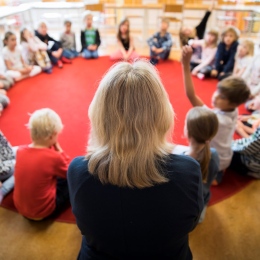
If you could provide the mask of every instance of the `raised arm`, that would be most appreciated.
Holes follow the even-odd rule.
[[[190,62],[192,54],[192,48],[189,46],[184,46],[182,49],[182,66],[184,81],[184,83],[186,95],[190,101],[193,106],[203,106],[204,104],[202,100],[196,95],[193,84],[190,71]]]

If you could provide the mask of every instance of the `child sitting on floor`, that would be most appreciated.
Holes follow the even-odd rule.
[[[213,95],[212,100],[213,110],[216,114],[218,118],[219,124],[218,132],[211,142],[210,146],[216,149],[218,153],[220,161],[219,171],[217,179],[218,184],[222,178],[223,172],[229,165],[231,161],[232,156],[232,152],[231,145],[236,124],[237,121],[238,111],[237,107],[248,99],[250,94],[250,91],[245,81],[240,78],[234,77],[228,77],[218,83],[217,88]],[[190,71],[190,61],[192,54],[192,48],[189,46],[184,46],[182,54],[182,62],[184,81],[185,88],[186,94],[188,98],[193,106],[205,106],[204,102],[196,95],[193,84]]]
[[[72,30],[71,32],[71,25],[72,25],[71,21],[67,20],[64,22],[65,30],[62,34],[61,33],[60,40],[61,44],[64,51],[64,56],[69,59],[72,59],[78,56],[78,52],[76,50],[76,43],[75,34]]]
[[[235,64],[233,72],[233,75],[236,76],[242,77],[247,67],[251,65],[254,53],[254,44],[252,41],[248,40],[243,40],[238,46],[237,50],[237,54],[235,60]]]
[[[189,147],[183,147],[179,148],[177,144],[173,152],[174,153],[183,153],[190,156],[196,160],[200,163],[203,182],[203,186],[204,208],[201,214],[199,222],[201,223],[204,219],[206,211],[207,205],[210,199],[210,187],[212,183],[215,179],[217,175],[219,168],[219,160],[218,155],[215,149],[210,147],[210,142],[216,134],[218,130],[218,119],[215,113],[206,108],[202,107],[193,107],[187,114],[185,122],[184,135],[188,139],[189,143]]]
[[[217,49],[218,35],[218,31],[214,30],[209,30],[203,40],[189,40],[189,44],[192,48],[196,48],[200,47],[202,49],[201,58],[198,60],[191,60],[190,67],[192,74],[192,75],[196,76],[201,79],[203,79],[208,76],[209,76],[213,66],[216,54]]]
[[[101,43],[100,36],[98,29],[93,28],[93,18],[92,14],[87,14],[84,19],[86,26],[85,30],[81,31],[81,42],[82,48],[81,53],[82,51],[82,56],[87,59],[94,58],[98,58],[98,47],[99,47]]]
[[[0,53],[0,90],[3,89],[3,90],[7,90],[11,88],[12,85],[13,87],[14,81],[12,78],[13,77],[8,76],[7,72],[6,74],[6,69],[4,61],[2,55],[2,53]]]
[[[169,27],[169,20],[165,18],[161,20],[161,27],[159,32],[155,33],[152,37],[148,39],[148,44],[150,47],[150,62],[155,65],[159,62],[159,59],[165,60],[169,57],[172,45],[172,39],[171,34],[167,31]]]
[[[125,60],[125,61],[138,59],[139,55],[135,52],[134,43],[134,41],[130,34],[130,23],[128,19],[126,18],[121,21],[118,28],[117,38],[118,50],[112,54],[111,53],[110,59],[113,60]]]
[[[27,64],[31,65],[35,65],[36,64],[41,67],[43,71],[49,74],[52,73],[52,66],[49,57],[47,53],[47,44],[41,41],[38,37],[33,35],[28,29],[24,28],[25,29],[21,30],[20,38],[23,51],[23,58]]]
[[[4,44],[5,46],[3,50],[3,56],[7,70],[8,75],[9,75],[17,81],[28,77],[32,77],[40,73],[42,69],[38,66],[34,65],[27,65],[24,61],[22,57],[22,53],[21,49],[17,46],[17,42],[15,34],[9,31],[5,35],[4,40]]]
[[[51,109],[45,108],[36,111],[31,115],[28,126],[32,140],[32,144],[24,146],[20,146],[17,152],[15,170],[15,174],[14,203],[19,213],[28,218],[34,220],[41,220],[49,216],[57,213],[69,205],[69,196],[66,175],[69,161],[68,157],[62,149],[58,142],[58,136],[62,130],[63,126],[60,117]]]
[[[61,43],[48,35],[47,30],[48,30],[47,26],[45,22],[40,22],[38,28],[36,32],[35,30],[35,35],[43,42],[46,44],[47,44],[48,48],[47,52],[52,63],[60,68],[61,68],[63,67],[63,63],[67,63],[69,64],[72,62],[64,56],[62,46],[61,48]]]
[[[257,123],[256,121],[256,126],[257,126],[253,134],[246,138],[244,138],[233,141],[232,145],[233,155],[232,160],[230,166],[230,168],[242,174],[246,174],[256,178],[260,179],[260,126],[260,122],[259,118]]]
[[[222,33],[221,36],[221,41],[218,46],[216,55],[214,68],[211,72],[211,77],[216,77],[220,80],[225,78],[231,75],[233,72],[235,62],[235,58],[238,44],[239,32],[237,28],[233,26],[228,26],[230,27],[225,28]]]

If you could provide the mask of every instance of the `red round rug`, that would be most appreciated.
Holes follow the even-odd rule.
[[[73,158],[85,153],[89,130],[88,107],[102,77],[112,64],[108,57],[104,56],[96,60],[85,60],[81,57],[74,60],[72,65],[65,65],[63,69],[54,68],[52,75],[47,75],[43,73],[33,78],[30,78],[17,83],[8,93],[11,103],[0,118],[0,128],[10,142],[14,146],[30,143],[30,139],[29,132],[25,126],[29,118],[29,114],[37,109],[48,107],[55,110],[61,117],[65,127],[59,138],[60,143],[64,150]],[[176,115],[173,141],[177,144],[187,144],[183,136],[184,119],[187,112],[191,107],[189,102],[185,95],[184,91],[181,67],[180,63],[175,61],[167,61],[157,66],[164,85],[168,93]],[[212,197],[210,203],[212,205],[229,197],[246,187],[253,179],[246,176],[242,176],[230,171],[226,173],[221,184],[216,187],[212,187]],[[208,106],[211,106],[211,97],[216,87],[217,81],[212,79],[201,81],[195,78],[193,79],[197,93]],[[75,219],[70,208],[60,215],[56,220],[71,223],[75,223]],[[13,203],[12,192],[3,201],[1,206],[11,210],[16,210]],[[244,109],[241,105],[240,110],[244,113]]]

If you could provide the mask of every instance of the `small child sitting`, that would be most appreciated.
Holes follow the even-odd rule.
[[[18,45],[17,47],[17,42],[15,34],[9,31],[10,32],[6,32],[4,39],[4,44],[5,46],[3,50],[3,56],[7,70],[8,75],[9,75],[17,81],[28,77],[32,77],[38,74],[42,71],[40,67],[35,65],[27,65],[23,59],[22,56],[22,52]]]
[[[190,156],[196,160],[200,163],[203,182],[203,188],[204,208],[201,214],[199,222],[202,222],[205,216],[207,205],[210,199],[210,187],[212,183],[215,179],[219,170],[219,158],[217,153],[215,149],[210,147],[210,142],[216,134],[218,130],[218,118],[214,112],[204,107],[193,107],[187,114],[185,122],[184,135],[188,139],[189,143],[189,147],[178,148],[178,144],[172,153],[175,153],[179,150],[183,149],[183,153]]]
[[[160,31],[156,33],[150,38],[148,40],[148,44],[150,47],[150,62],[155,65],[159,62],[159,59],[165,60],[169,57],[172,45],[172,39],[171,34],[167,31],[169,27],[169,20],[165,18],[161,20],[161,24]]]
[[[193,48],[197,49],[196,48],[200,47],[202,49],[201,58],[202,59],[196,60],[191,60],[191,64],[190,64],[192,75],[196,76],[201,79],[203,79],[208,76],[210,76],[210,73],[212,69],[212,67],[214,63],[217,50],[218,35],[218,31],[214,30],[209,30],[203,40],[189,40],[189,45]]]
[[[138,59],[139,55],[135,52],[134,41],[134,40],[130,33],[130,24],[129,20],[126,18],[120,22],[118,29],[117,38],[117,44],[118,50],[111,54],[110,59],[113,60],[125,60],[125,61]]]
[[[47,30],[48,32],[47,24],[44,22],[40,22],[38,26],[38,28],[36,32],[35,30],[35,35],[43,42],[48,46],[47,52],[52,63],[60,68],[64,67],[63,66],[63,63],[67,63],[69,64],[72,62],[64,56],[63,50],[61,46],[61,43],[48,35]]]
[[[236,58],[235,59],[235,64],[233,72],[234,77],[235,76],[242,77],[247,67],[251,65],[254,53],[254,44],[252,41],[248,40],[244,40],[242,41],[241,41],[239,45],[238,45]]]
[[[220,182],[222,178],[223,172],[230,164],[233,153],[231,147],[232,142],[238,115],[238,111],[237,107],[245,102],[249,97],[250,91],[247,85],[243,79],[235,77],[228,77],[218,83],[217,88],[213,95],[212,100],[213,110],[216,114],[218,118],[219,124],[218,132],[211,142],[210,146],[216,149],[218,153],[220,161],[219,171],[216,184]],[[188,98],[193,106],[205,106],[204,102],[196,95],[193,84],[190,71],[190,61],[192,54],[192,48],[189,46],[184,46],[182,54],[182,62],[184,81],[185,88],[186,94]]]
[[[238,44],[239,32],[239,31],[236,27],[230,26],[226,28],[225,28],[221,35],[221,41],[218,46],[216,55],[214,68],[211,72],[211,77],[216,77],[220,80],[225,78],[231,75],[233,72],[235,62],[235,58]]]
[[[23,58],[26,63],[30,65],[34,65],[36,64],[41,67],[43,71],[49,74],[52,73],[52,66],[49,57],[47,53],[47,48],[48,48],[47,44],[41,41],[38,37],[33,35],[28,29],[24,28],[21,32],[20,37],[22,48]]]
[[[62,149],[58,142],[58,136],[63,128],[61,120],[57,113],[50,109],[46,108],[35,111],[31,116],[28,125],[32,141],[31,145],[20,146],[17,152],[15,170],[15,174],[14,203],[19,213],[29,219],[36,220],[41,220],[49,216],[57,213],[69,205],[69,196],[66,176],[69,160],[69,158]]]
[[[72,25],[71,21],[66,20],[64,23],[65,29],[65,31],[61,34],[60,39],[61,44],[64,52],[64,56],[69,59],[72,59],[78,56],[78,52],[76,50],[76,43],[75,34],[72,30],[71,32],[71,25]]]
[[[83,57],[87,59],[94,58],[98,58],[98,47],[99,47],[101,43],[100,36],[98,29],[93,28],[93,18],[92,14],[87,14],[84,20],[86,24],[86,26],[85,30],[81,31],[81,40],[82,50],[81,50]]]
[[[7,72],[6,74],[6,69],[4,61],[2,55],[2,54],[1,52],[0,59],[0,90],[2,89],[7,90],[11,88],[12,85],[13,87],[14,81],[12,78],[13,77],[8,76]]]
[[[233,155],[232,160],[230,166],[230,168],[242,174],[246,174],[256,178],[260,180],[260,151],[259,153],[260,147],[260,121],[258,121],[258,126],[252,135],[248,136],[250,137],[240,139],[233,141],[232,145]]]

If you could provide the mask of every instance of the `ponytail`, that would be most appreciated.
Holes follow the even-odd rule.
[[[207,141],[205,144],[204,148],[201,151],[201,158],[202,158],[199,162],[201,167],[202,179],[205,184],[207,181],[208,175],[208,171],[209,163],[211,158],[211,154],[209,142]]]

